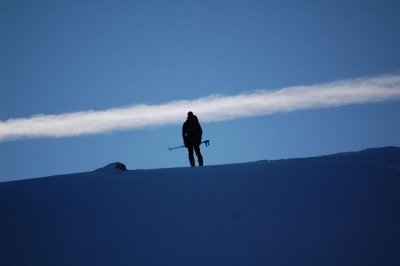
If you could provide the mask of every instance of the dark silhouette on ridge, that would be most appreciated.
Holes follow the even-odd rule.
[[[125,164],[122,163],[118,163],[115,165],[115,169],[122,171],[126,171],[127,169]]]
[[[182,134],[184,145],[188,150],[188,154],[189,160],[191,167],[195,166],[194,152],[195,152],[198,160],[199,166],[203,166],[203,158],[200,150],[200,146],[202,138],[202,129],[197,117],[193,112],[189,111],[188,114],[187,119],[184,123],[182,127]]]

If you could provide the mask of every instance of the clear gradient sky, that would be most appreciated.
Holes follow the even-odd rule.
[[[42,115],[59,115],[79,112],[108,110],[141,104],[160,105],[181,100],[194,100],[216,94],[227,96],[299,86],[327,84],[343,80],[400,75],[400,1],[216,1],[99,1],[1,0],[0,7],[0,122]],[[211,146],[202,149],[206,165],[319,155],[389,145],[400,146],[400,100],[388,97],[382,101],[289,110],[252,117],[210,122],[203,121],[204,138],[211,139]],[[0,142],[0,181],[86,171],[90,171],[116,161],[124,162],[129,169],[143,169],[188,166],[186,150],[168,151],[168,147],[182,144],[181,125],[186,119],[186,109],[181,115],[181,123],[175,122],[162,126],[157,125],[78,136],[21,138],[7,139]],[[202,123],[203,110],[192,109]],[[152,119],[163,115],[156,110],[151,115]]]

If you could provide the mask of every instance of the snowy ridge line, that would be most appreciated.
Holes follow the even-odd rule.
[[[287,87],[275,90],[262,90],[229,96],[223,95],[212,95],[194,100],[179,100],[157,105],[150,105],[142,104],[97,111],[92,110],[54,115],[37,115],[26,118],[19,118],[0,121],[0,141],[28,137],[64,137],[85,135],[132,129],[136,130],[148,127],[172,125],[181,123],[189,109],[194,111],[203,122],[212,122],[266,115],[282,112],[287,112],[310,109],[328,108],[353,104],[359,104],[400,99],[400,74],[344,80],[315,85]]]

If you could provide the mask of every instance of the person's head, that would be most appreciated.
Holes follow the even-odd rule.
[[[193,117],[193,112],[191,111],[189,111],[187,115],[188,115],[188,119],[189,118]]]

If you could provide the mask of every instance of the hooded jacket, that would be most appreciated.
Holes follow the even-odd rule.
[[[184,123],[182,127],[182,135],[184,142],[185,146],[200,145],[202,137],[202,129],[198,120],[197,116],[193,115],[189,115],[187,119]]]

